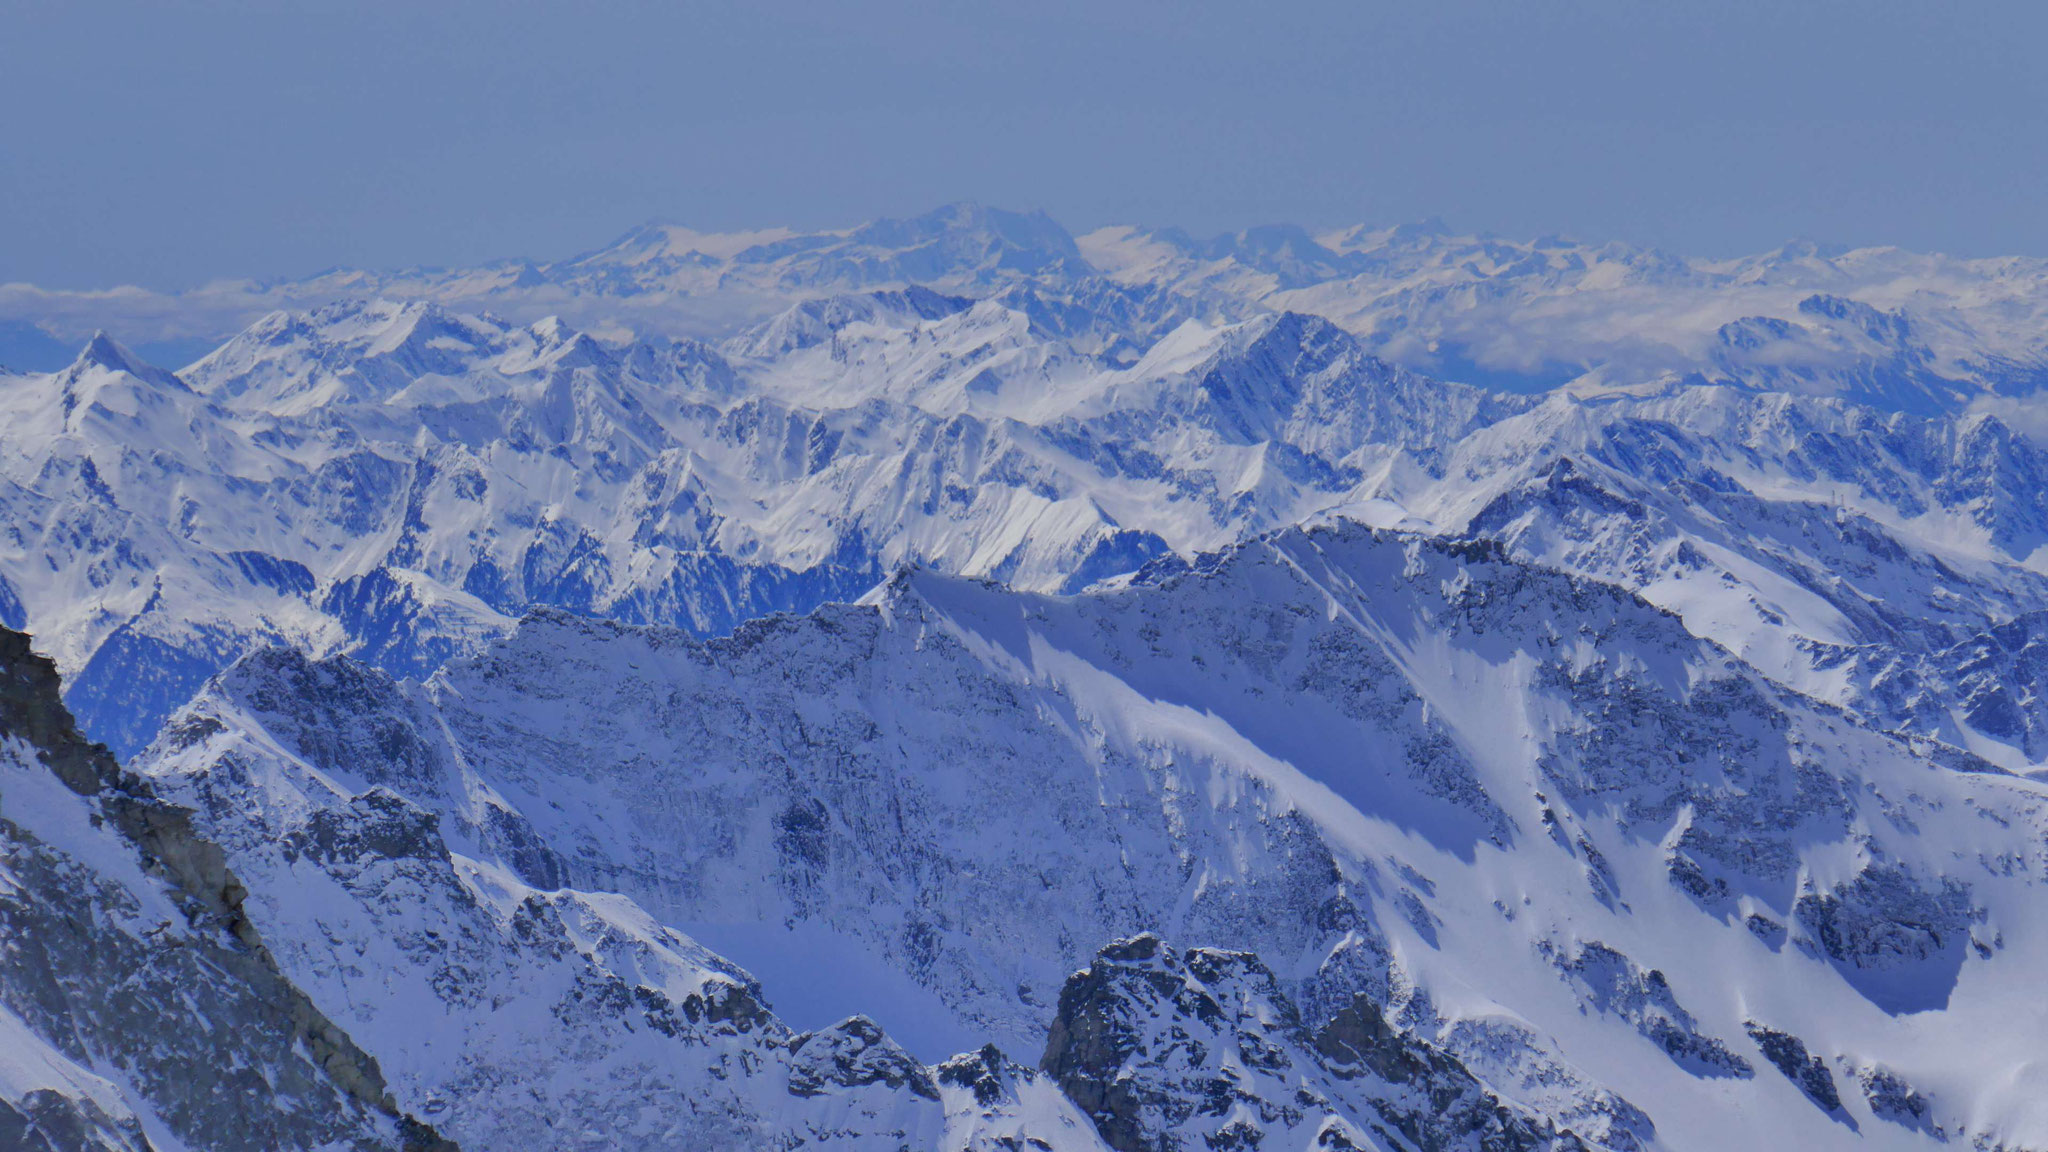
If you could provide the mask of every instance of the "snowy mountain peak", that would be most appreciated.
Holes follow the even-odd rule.
[[[996,269],[1033,274],[1071,265],[1070,271],[1089,271],[1071,234],[1042,211],[1017,212],[964,202],[945,205],[919,217],[879,220],[854,230],[849,237],[852,242],[880,248],[918,250],[928,245],[938,245],[948,253],[966,257],[978,256]]]
[[[159,387],[183,392],[189,390],[185,383],[174,373],[147,363],[103,331],[96,331],[81,349],[71,366],[63,374],[74,381],[92,372],[123,374]]]
[[[1044,1075],[1112,1148],[1153,1147],[1159,1133],[1340,1132],[1358,1148],[1849,1146],[1844,1117],[1902,1147],[1920,1146],[1917,1122],[2023,1142],[2039,1120],[1982,1121],[2023,1106],[1977,1025],[2029,981],[2039,877],[1997,864],[2048,830],[2040,788],[1933,741],[1901,739],[1776,685],[1628,592],[1515,561],[1500,544],[1435,540],[1338,525],[1279,534],[1081,596],[1030,595],[925,569],[904,571],[866,605],[760,619],[714,640],[540,611],[502,642],[414,687],[351,663],[251,657],[201,697],[144,759],[149,774],[235,838],[238,867],[286,894],[296,845],[319,843],[354,905],[301,909],[281,894],[262,906],[328,995],[390,1021],[408,996],[355,981],[324,957],[422,913],[387,894],[385,857],[445,868],[509,918],[481,938],[532,939],[561,917],[586,963],[617,974],[626,956],[699,956],[661,926],[728,955],[811,1015],[801,1045],[759,1021],[762,1066],[810,1100],[870,1088],[1003,1111],[1035,1082],[956,1061],[928,1079],[882,1029],[1045,1047]],[[463,1065],[532,1082],[554,1066],[506,1060],[480,1022]],[[393,1078],[423,1099],[464,1090],[423,1054]],[[399,947],[376,969],[432,979]],[[518,1126],[532,1121],[493,1109],[474,1122]],[[631,1050],[598,1030],[591,1052]],[[481,1021],[463,1000],[434,1010]]]
[[[688,262],[693,259],[728,260],[744,251],[789,239],[798,235],[794,230],[783,227],[720,233],[706,232],[669,222],[654,221],[635,227],[606,246],[565,260],[564,266],[621,265],[644,265],[659,261]]]

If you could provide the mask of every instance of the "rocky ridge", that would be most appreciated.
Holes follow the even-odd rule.
[[[1893,737],[1773,684],[1655,607],[1601,584],[1516,563],[1503,549],[1337,527],[1275,535],[1190,566],[1162,563],[1127,586],[1070,597],[1028,596],[928,572],[903,573],[867,604],[757,622],[715,641],[540,612],[494,649],[413,687],[342,659],[314,663],[284,650],[244,661],[206,692],[144,759],[151,778],[202,813],[225,843],[311,974],[380,937],[385,899],[351,878],[363,925],[331,940],[300,920],[305,877],[289,848],[339,809],[389,808],[442,836],[458,882],[562,907],[617,892],[653,924],[680,926],[791,987],[877,964],[901,982],[864,1009],[882,1028],[939,1017],[1023,1052],[1060,1025],[1073,968],[1098,963],[1091,943],[1145,931],[1208,942],[1184,955],[1257,953],[1275,982],[1262,1021],[1298,1014],[1287,1063],[1367,1137],[1413,1139],[1365,1093],[1322,1087],[1336,1073],[1313,1039],[1337,1026],[1352,1049],[1387,1027],[1439,1054],[1510,1109],[1493,1139],[1563,1131],[1595,1148],[1708,1147],[1788,1138],[1831,1147],[1848,1115],[1868,1138],[1910,1142],[1933,1127],[2024,1143],[2027,1120],[1988,1130],[1972,1117],[2024,1107],[1989,1087],[2021,1033],[1988,1021],[2006,1018],[2037,933],[2039,788],[1955,749]],[[1927,1125],[1846,1095],[1838,1114],[1817,1110],[1752,1036],[1750,1021],[1794,1037],[1845,1076],[1880,1066],[1926,1106]],[[1262,1113],[1261,1130],[1319,1123],[1299,1100]],[[326,995],[363,1002],[349,975],[337,968]],[[1171,1120],[1141,1122],[1141,1131],[1193,1133]],[[1213,1086],[1219,1069],[1168,1065]]]
[[[0,726],[5,772],[0,798],[4,896],[0,896],[0,1024],[10,1035],[0,1073],[0,1142],[21,1149],[148,1149],[154,1147],[333,1148],[452,1152],[455,1146],[393,1103],[377,1062],[285,978],[243,906],[247,893],[219,848],[195,831],[190,813],[161,800],[147,782],[119,767],[104,748],[84,742],[59,700],[56,673],[20,633],[0,631]]]

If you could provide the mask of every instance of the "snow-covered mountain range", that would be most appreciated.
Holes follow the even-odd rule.
[[[234,321],[239,330],[174,373],[101,332],[57,370],[0,376],[0,626],[30,632],[65,680],[11,648],[28,704],[7,715],[8,939],[37,941],[1,1004],[39,1056],[7,1064],[0,1118],[51,1115],[109,1147],[367,1146],[446,1140],[466,1148],[1610,1148],[2048,1146],[2029,982],[2043,954],[2048,708],[2046,265],[1802,247],[1721,263],[1550,240],[1521,244],[1427,229],[1257,230],[1211,240],[1122,227],[1074,237],[1045,217],[959,206],[837,233],[712,236],[655,225],[574,260],[101,298],[96,320],[149,341]],[[194,1034],[137,1057],[124,1018],[66,1040],[48,987],[88,987],[91,949],[129,949],[165,981],[164,931],[225,950],[206,987],[252,1028],[242,1055],[306,1126],[213,1139],[155,1066],[222,1042]],[[247,894],[213,909],[135,821],[92,814],[144,795]],[[92,299],[7,286],[0,307],[50,328],[88,316]],[[42,944],[64,917],[102,924],[108,944]],[[312,1018],[355,1074],[291,1039]],[[135,769],[85,749],[68,716]]]
[[[0,364],[55,369],[57,350],[102,326],[170,351],[221,340],[275,309],[301,310],[340,300],[432,301],[462,312],[488,310],[524,324],[554,314],[603,335],[720,337],[808,300],[914,284],[983,298],[1017,290],[1042,298],[1033,319],[1058,326],[1094,325],[1106,349],[1185,310],[1216,320],[1289,310],[1326,317],[1361,338],[1376,355],[1429,375],[1533,391],[1577,378],[1624,382],[1692,374],[1805,393],[1845,394],[1918,411],[2035,391],[2048,376],[2048,261],[2024,258],[1966,259],[1887,248],[1838,249],[1801,241],[1746,258],[1700,259],[1622,244],[1458,234],[1436,222],[1390,228],[1269,226],[1200,240],[1178,230],[1114,225],[1076,236],[1046,216],[957,203],[920,216],[812,233],[783,228],[716,235],[669,224],[647,224],[600,248],[551,263],[519,259],[467,269],[333,270],[299,281],[217,283],[173,295],[130,288],[85,293],[0,284]],[[1122,323],[1099,326],[1105,309]]]

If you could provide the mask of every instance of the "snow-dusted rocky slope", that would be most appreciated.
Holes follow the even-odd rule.
[[[884,1029],[936,1013],[1014,1053],[1044,1047],[1043,1068],[1120,1149],[1258,1130],[1294,1143],[1446,1115],[1543,1141],[1549,1125],[1606,1148],[1921,1147],[1943,1138],[2018,1148],[2048,1140],[2048,1120],[2022,1070],[2040,1059],[2031,984],[2043,951],[2043,790],[1951,746],[1878,732],[1853,715],[1784,689],[1626,591],[1512,561],[1494,544],[1450,544],[1338,524],[1249,542],[1191,568],[1164,560],[1127,586],[1052,598],[922,571],[899,575],[865,604],[748,624],[721,641],[543,613],[419,687],[340,658],[314,664],[286,649],[247,658],[211,685],[144,758],[143,769],[225,845],[283,967],[381,1059],[402,1100],[462,1100],[466,1061],[504,1060],[495,1075],[545,1084],[558,1049],[624,1058],[576,1025],[542,1053],[516,1042],[522,1013],[501,1011],[465,1035],[483,1051],[450,1061],[403,1024],[423,1012],[462,1014],[518,985],[503,928],[447,931],[435,910],[469,892],[478,925],[530,920],[571,967],[680,950],[679,929],[795,983],[829,986],[848,970],[881,966],[901,982],[866,1009]],[[666,985],[643,958],[621,996]],[[330,826],[363,828],[312,851]],[[1148,930],[1167,942],[1102,944]]]
[[[16,632],[0,630],[0,1147],[27,1152],[310,1148],[434,1152],[450,1148],[431,1128],[397,1109],[376,1063],[284,977],[242,908],[245,891],[217,848],[194,830],[190,814],[158,799],[148,785],[79,737],[60,701],[55,670]]]
[[[1375,358],[1360,339],[1316,317],[1281,312],[1222,325],[1125,290],[1060,301],[1015,285],[980,300],[915,288],[805,302],[714,347],[686,340],[599,341],[554,319],[523,327],[419,304],[346,305],[267,318],[177,376],[151,367],[100,337],[65,371],[0,384],[0,489],[8,532],[0,544],[0,621],[34,628],[72,677],[71,702],[91,732],[130,752],[207,676],[256,644],[282,640],[317,655],[347,650],[392,672],[420,676],[484,643],[536,604],[714,635],[761,614],[856,597],[896,564],[913,561],[1030,590],[1069,590],[1326,513],[1444,534],[1501,538],[1519,555],[1637,589],[1785,684],[2024,769],[2048,758],[2048,713],[2026,637],[2048,600],[2048,524],[2040,505],[2048,457],[2024,431],[2027,409],[1906,414],[1852,402],[1683,379],[1519,397],[1428,379]]]
[[[1443,466],[1444,479],[1406,497],[1411,516],[1457,534],[1499,540],[1519,557],[1628,587],[1681,616],[1692,632],[1726,646],[1784,685],[1860,711],[1881,726],[1938,736],[2018,771],[2042,764],[2043,697],[2028,638],[2048,588],[2043,492],[2048,490],[2048,452],[1994,415],[1920,419],[1841,403],[1683,385],[1643,396],[1580,398],[1562,394],[1466,438]]]
[[[226,853],[194,826],[215,823],[171,803],[73,730],[52,665],[20,633],[0,632],[0,1067],[0,1147],[23,1152],[452,1152],[468,1149],[749,1149],[806,1147],[961,1152],[1027,1146],[1069,1152],[1102,1152],[1092,1124],[1044,1077],[988,1048],[927,1069],[858,1015],[816,1032],[793,1032],[760,1004],[760,987],[736,967],[655,923],[620,896],[533,890],[444,848],[432,816],[387,791],[311,798],[288,818],[271,811],[217,824],[238,838]],[[265,826],[282,837],[264,846],[289,863],[282,876],[248,846]],[[265,868],[253,896],[229,860]],[[244,798],[277,806],[286,796],[251,792]],[[309,962],[310,933],[328,949]],[[375,1038],[367,1052],[347,1029]]]
[[[714,633],[770,611],[859,596],[894,563],[915,560],[1036,589],[1075,588],[1171,551],[1213,546],[1299,518],[1387,469],[1425,472],[1461,434],[1523,404],[1391,369],[1327,323],[1289,315],[1221,329],[1183,326],[1123,369],[1046,331],[1009,306],[912,293],[854,299],[821,319],[801,309],[743,338],[737,362],[690,341],[606,346],[555,321],[524,328],[418,305],[354,307],[269,318],[178,376],[144,365],[102,337],[60,374],[7,380],[0,394],[0,489],[8,535],[0,544],[0,617],[36,630],[71,677],[71,702],[92,732],[128,752],[202,680],[253,644],[277,639],[319,653],[344,648],[397,673],[420,675],[500,632],[532,604]]]

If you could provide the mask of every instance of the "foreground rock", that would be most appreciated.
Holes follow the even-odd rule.
[[[394,1105],[377,1064],[282,974],[241,905],[246,893],[219,849],[194,831],[189,813],[158,799],[148,785],[78,736],[60,700],[56,673],[21,634],[0,629],[0,1148],[60,1152],[89,1148],[135,1152],[161,1146],[224,1150],[349,1149],[361,1152],[452,1152],[453,1146]]]

